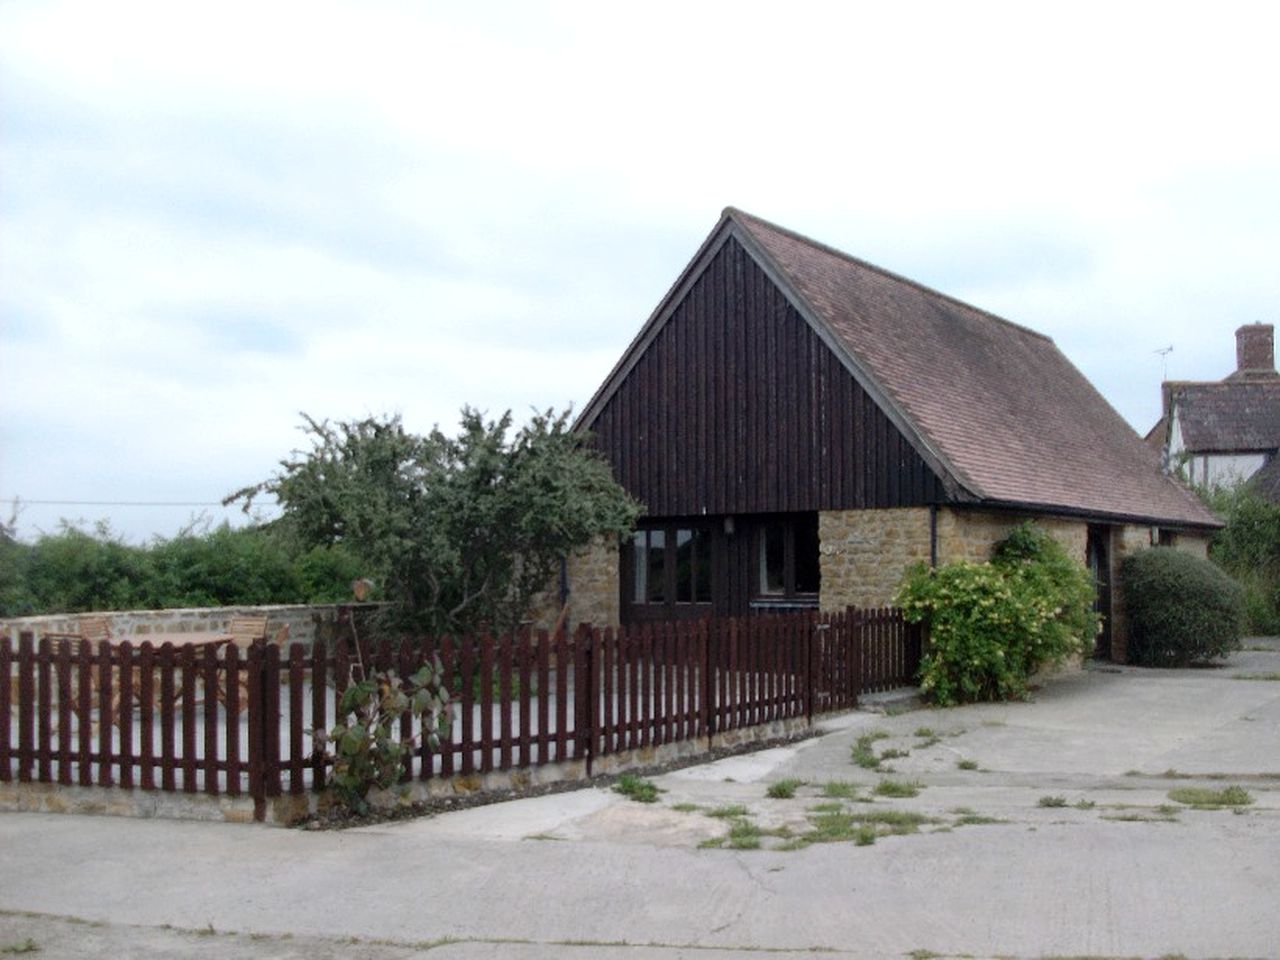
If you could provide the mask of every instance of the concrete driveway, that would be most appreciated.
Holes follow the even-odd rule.
[[[503,804],[414,821],[339,832],[292,831],[272,827],[23,814],[0,815],[0,951],[32,944],[49,957],[440,958],[615,957],[624,960],[828,953],[840,957],[1280,957],[1280,642],[1267,639],[1214,670],[1148,671],[1102,667],[1047,681],[1032,703],[880,715],[860,712],[832,719],[819,739],[658,776],[659,802],[642,805],[600,788]],[[1243,788],[1252,803],[1199,810],[1170,797],[1170,790]],[[791,798],[770,798],[766,789],[781,781],[796,781]],[[876,770],[851,759],[860,740],[865,765],[887,754]]]

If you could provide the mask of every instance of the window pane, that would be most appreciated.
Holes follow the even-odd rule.
[[[677,529],[675,533],[676,541],[676,603],[688,603],[693,601],[694,555],[694,531],[685,529]]]
[[[637,603],[645,603],[647,599],[647,574],[648,570],[647,555],[647,531],[636,531],[632,538],[632,548],[633,585],[632,602]]]
[[[650,530],[648,534],[648,544],[647,565],[648,569],[647,594],[647,600],[651,603],[663,603],[665,599],[665,530]]]
[[[785,546],[786,526],[780,523],[771,523],[762,528],[759,552],[759,573],[758,588],[761,595],[772,596],[785,594]]]
[[[817,514],[797,518],[794,528],[794,541],[795,593],[800,594],[818,594],[820,587],[820,568]]]
[[[695,530],[694,535],[694,601],[698,603],[711,603],[711,576],[710,535],[708,530]]]

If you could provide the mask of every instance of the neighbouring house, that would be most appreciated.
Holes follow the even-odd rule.
[[[1162,417],[1147,435],[1148,444],[1160,451],[1165,469],[1196,485],[1232,485],[1249,480],[1261,494],[1280,503],[1280,464],[1275,455],[1280,446],[1280,376],[1274,365],[1274,327],[1270,324],[1248,324],[1236,330],[1237,369],[1220,382],[1165,381],[1162,385]]]
[[[1188,489],[1161,472],[1157,457],[1047,337],[730,207],[583,411],[576,426],[591,431],[620,483],[648,508],[633,538],[620,546],[605,543],[568,561],[571,618],[604,624],[785,609],[888,605],[910,563],[988,558],[991,546],[1024,518],[1042,524],[1096,573],[1106,625],[1097,652],[1124,659],[1123,605],[1111,589],[1115,564],[1128,552],[1163,543],[1205,554],[1207,535],[1220,524]]]

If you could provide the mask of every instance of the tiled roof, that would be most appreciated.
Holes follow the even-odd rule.
[[[835,336],[875,391],[886,398],[937,462],[977,500],[1147,520],[1171,524],[1215,525],[1219,523],[1189,490],[1160,472],[1159,458],[1058,349],[1049,338],[730,207],[725,217],[738,225],[808,313]]]
[[[1253,452],[1280,449],[1280,378],[1213,382],[1177,382],[1168,384],[1172,403],[1175,407],[1183,444],[1191,452]]]

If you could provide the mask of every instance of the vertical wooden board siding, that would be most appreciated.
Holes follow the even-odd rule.
[[[909,506],[938,501],[943,491],[935,475],[833,353],[735,240],[720,249],[652,340],[593,423],[598,445],[614,467],[615,476],[657,516],[668,516]]]

